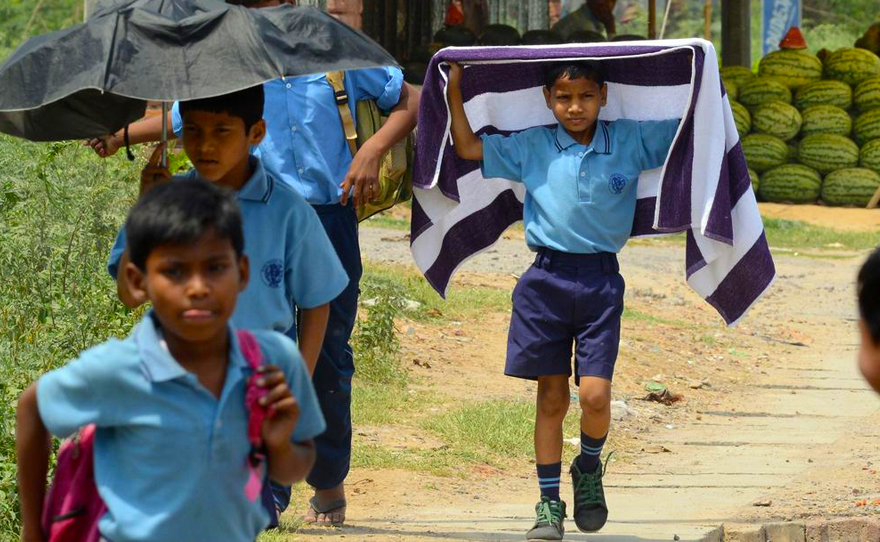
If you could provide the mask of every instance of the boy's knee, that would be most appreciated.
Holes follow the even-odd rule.
[[[568,385],[564,387],[555,387],[543,389],[539,389],[537,405],[540,414],[545,417],[560,417],[565,415],[569,407],[570,399]]]
[[[580,406],[583,411],[596,412],[601,412],[609,408],[611,397],[611,393],[610,386],[597,386],[580,390],[579,397]]]

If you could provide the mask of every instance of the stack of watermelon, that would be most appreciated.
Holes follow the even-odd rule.
[[[880,185],[880,57],[867,49],[843,48],[828,54],[822,59],[808,52],[798,30],[794,27],[780,45],[782,49],[769,54],[760,61],[757,76],[746,67],[724,67],[721,72],[744,153],[749,164],[752,183],[760,199],[773,202],[812,203],[820,199],[829,205],[848,205],[865,206]]]

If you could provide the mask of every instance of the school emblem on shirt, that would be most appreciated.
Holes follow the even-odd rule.
[[[625,188],[627,183],[627,178],[621,174],[615,173],[610,176],[608,183],[609,183],[609,190],[614,194],[621,194]]]
[[[280,259],[274,259],[266,262],[261,269],[261,278],[267,286],[274,288],[278,288],[282,282],[283,276],[283,266]]]

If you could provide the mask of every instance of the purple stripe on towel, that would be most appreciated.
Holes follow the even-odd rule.
[[[753,246],[737,263],[721,282],[715,292],[705,299],[719,312],[726,323],[730,324],[739,319],[757,298],[770,284],[775,274],[775,268],[766,238],[763,232]]]
[[[444,237],[439,254],[433,265],[424,274],[431,285],[444,296],[448,283],[454,270],[469,257],[495,243],[506,228],[522,218],[522,205],[512,190],[505,190],[489,205],[461,220],[449,229]]]
[[[691,194],[693,178],[693,162],[695,138],[694,127],[695,123],[694,110],[699,96],[704,58],[704,51],[696,50],[694,57],[694,80],[690,107],[682,122],[678,138],[671,149],[661,184],[661,203],[657,225],[659,230],[665,232],[682,231],[690,227],[691,217]]]
[[[734,239],[733,226],[731,216],[731,188],[728,154],[724,153],[722,159],[718,182],[709,215],[705,231],[706,236],[712,239],[732,245]]]
[[[412,201],[410,243],[424,231],[433,224],[419,202],[417,197],[413,196]]]
[[[736,206],[742,196],[749,190],[751,190],[751,180],[746,160],[742,150],[741,142],[739,140],[727,153],[728,169],[731,181],[731,204],[732,208]]]
[[[693,231],[694,230],[690,229],[686,233],[686,277],[690,277],[694,273],[706,266],[706,261],[696,242]]]
[[[636,205],[633,224],[630,236],[634,237],[652,235],[656,235],[658,232],[652,228],[656,205],[656,197],[649,197],[636,200]]]

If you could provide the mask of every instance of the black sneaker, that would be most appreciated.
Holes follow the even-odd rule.
[[[534,526],[528,532],[526,536],[527,540],[562,540],[564,535],[564,519],[566,516],[566,504],[562,501],[555,501],[551,500],[547,497],[542,496],[541,501],[536,504],[536,521]]]
[[[608,511],[602,481],[604,470],[602,464],[598,464],[592,473],[581,473],[577,465],[576,457],[570,468],[574,493],[574,519],[579,530],[583,532],[595,532],[601,529],[607,521]]]

